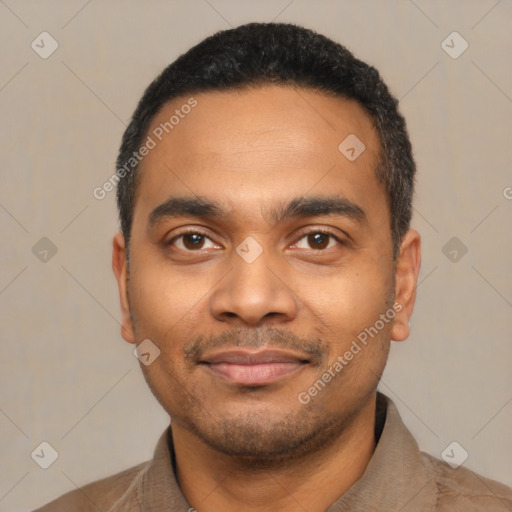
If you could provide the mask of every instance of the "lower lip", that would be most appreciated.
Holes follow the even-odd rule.
[[[268,384],[276,381],[292,374],[303,368],[306,364],[299,362],[277,362],[273,363],[250,364],[218,363],[208,363],[206,366],[211,372],[228,380],[233,383],[240,385],[253,386]]]

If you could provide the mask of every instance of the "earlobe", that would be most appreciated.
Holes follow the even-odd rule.
[[[125,241],[122,233],[117,233],[113,239],[112,268],[118,284],[121,312],[121,335],[128,343],[135,343],[135,338],[130,313],[128,294],[128,272],[125,249]]]
[[[410,318],[413,312],[416,296],[417,281],[421,264],[421,239],[419,233],[415,230],[409,230],[404,236],[400,248],[400,253],[397,259],[395,274],[395,317],[391,333],[391,339],[398,341],[403,341],[410,335]]]

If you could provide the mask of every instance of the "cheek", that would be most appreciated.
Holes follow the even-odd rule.
[[[141,365],[146,381],[161,404],[167,409],[172,404],[185,403],[189,394],[178,391],[183,389],[188,370],[183,357],[183,348],[200,327],[202,318],[204,324],[204,315],[198,314],[202,304],[201,298],[205,292],[192,285],[190,279],[177,272],[171,272],[162,266],[149,264],[134,269],[130,281],[130,304],[137,343],[149,338],[159,349],[159,356],[147,366]]]
[[[130,304],[135,326],[137,337],[154,337],[162,340],[176,336],[190,325],[199,325],[196,317],[203,304],[201,298],[205,296],[207,282],[193,280],[183,272],[167,268],[163,265],[148,264],[135,268],[130,279]]]
[[[319,369],[319,376],[328,373],[335,376],[332,381],[331,393],[325,396],[326,408],[338,409],[340,393],[344,396],[348,393],[355,397],[362,397],[373,391],[385,366],[388,356],[393,314],[381,319],[392,307],[392,282],[376,272],[363,274],[354,272],[352,276],[329,280],[328,289],[317,295],[316,311],[317,323],[322,326],[322,332],[328,341],[329,355],[326,367]]]
[[[393,286],[392,279],[386,277],[389,272],[372,265],[365,269],[357,269],[344,268],[330,277],[317,282],[313,279],[306,284],[308,290],[306,294],[309,303],[322,323],[329,328],[328,332],[330,336],[336,335],[344,338],[348,336],[356,336],[362,331],[374,323],[391,305]]]

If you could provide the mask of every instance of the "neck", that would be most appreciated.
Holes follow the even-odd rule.
[[[249,512],[286,512],[301,509],[311,512],[323,512],[343,494],[362,476],[375,448],[375,411],[376,399],[374,395],[350,422],[339,436],[322,449],[308,456],[270,468],[245,464],[211,448],[193,434],[174,423],[172,429],[179,485],[188,502],[199,512],[237,512],[241,510]]]

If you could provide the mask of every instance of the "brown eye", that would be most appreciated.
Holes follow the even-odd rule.
[[[184,233],[173,238],[172,238],[168,244],[178,249],[185,251],[196,251],[204,249],[213,249],[218,247],[208,236],[202,233],[198,232],[191,232],[187,233]]]
[[[195,233],[191,234],[183,235],[183,244],[188,250],[200,249],[204,246],[205,236]]]
[[[324,249],[328,246],[330,239],[330,235],[323,233],[314,233],[307,236],[309,246],[314,249]]]
[[[337,244],[341,244],[337,237],[332,234],[324,232],[319,231],[315,231],[303,235],[295,245],[296,248],[300,249],[315,250],[319,250],[319,251],[333,247]]]

